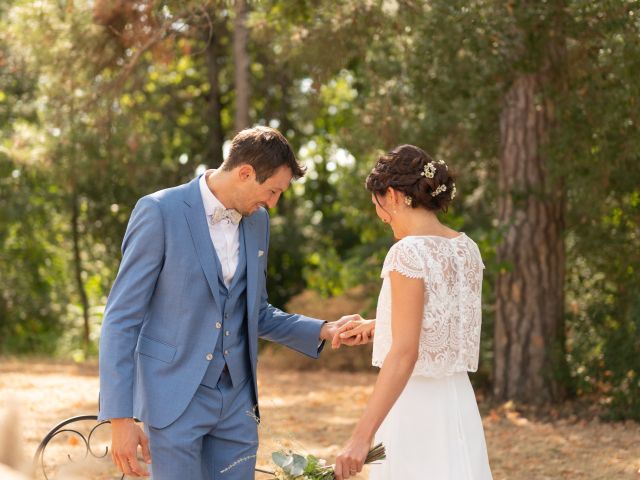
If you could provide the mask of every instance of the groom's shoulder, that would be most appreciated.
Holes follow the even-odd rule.
[[[180,185],[159,190],[152,193],[146,195],[141,198],[141,200],[147,198],[158,203],[163,204],[167,204],[175,202],[184,199],[189,187],[192,182],[188,182]]]
[[[139,198],[134,206],[134,210],[145,211],[149,209],[154,211],[161,212],[163,216],[171,216],[180,211],[181,207],[187,199],[188,188],[191,182],[177,186],[167,188],[150,193]]]

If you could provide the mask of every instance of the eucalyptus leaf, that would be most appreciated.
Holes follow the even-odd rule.
[[[290,469],[290,473],[295,477],[303,474],[307,465],[307,461],[305,457],[298,454],[293,454],[292,459],[293,461]]]
[[[288,455],[285,460],[284,464],[282,465],[282,469],[287,473],[291,474],[291,471],[294,465],[294,461],[292,456]]]
[[[305,470],[299,467],[301,466],[293,464],[291,467],[290,472],[289,472],[293,477],[297,477],[303,474]]]
[[[293,453],[293,459],[294,465],[295,465],[304,469],[307,465],[307,460],[304,456],[297,454]]]
[[[272,455],[272,459],[275,464],[280,467],[283,468],[284,464],[287,462],[288,456],[280,452],[273,452]]]

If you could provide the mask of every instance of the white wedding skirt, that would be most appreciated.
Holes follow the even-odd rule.
[[[466,372],[441,378],[432,378],[421,376],[412,376],[395,404],[377,432],[375,443],[383,442],[386,448],[387,458],[369,467],[369,480],[492,480],[483,428],[474,393]]]

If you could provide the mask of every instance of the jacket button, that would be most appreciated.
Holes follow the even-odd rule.
[[[227,355],[229,355],[229,351],[227,350],[225,350],[224,353],[225,357]]]
[[[217,328],[215,329],[220,329],[222,326],[221,322],[216,322],[215,327]]]
[[[224,318],[227,319],[228,319],[230,315],[229,313],[225,313]]]
[[[230,331],[226,330],[228,331],[225,331],[225,336],[229,336],[230,335]]]
[[[212,353],[208,353],[206,356],[206,360],[209,361],[211,361],[213,359],[213,355]]]

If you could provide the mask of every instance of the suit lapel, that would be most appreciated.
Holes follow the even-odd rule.
[[[230,291],[233,290],[241,277],[246,277],[246,247],[244,239],[244,229],[243,222],[240,222],[238,229],[239,229],[239,243],[238,262],[237,267],[230,284],[229,289]]]
[[[242,220],[242,228],[244,228],[244,236],[247,271],[247,297],[248,315],[249,319],[253,318],[254,310],[256,301],[258,281],[260,272],[259,273],[258,240],[255,216],[253,215]]]
[[[189,183],[184,201],[185,202],[184,211],[198,258],[200,262],[209,286],[217,305],[220,309],[221,304],[218,286],[218,271],[214,248],[211,239],[200,191],[199,182],[200,176]]]

